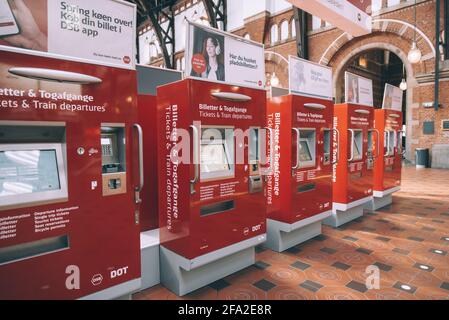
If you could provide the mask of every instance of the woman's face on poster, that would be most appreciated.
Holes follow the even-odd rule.
[[[208,38],[206,42],[206,50],[209,57],[215,57],[216,55],[216,46],[212,38]]]

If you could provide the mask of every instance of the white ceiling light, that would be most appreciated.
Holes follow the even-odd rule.
[[[414,41],[412,44],[411,50],[410,50],[408,54],[408,58],[409,62],[413,64],[417,63],[421,61],[422,55],[421,51],[417,46],[416,42]]]

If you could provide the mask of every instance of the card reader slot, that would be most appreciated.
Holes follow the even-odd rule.
[[[235,204],[234,200],[228,200],[230,201],[226,201],[207,205],[201,207],[200,210],[200,216],[206,216],[228,211],[235,209]]]
[[[311,191],[316,189],[316,184],[314,183],[308,183],[310,184],[299,185],[297,189],[298,193],[301,193]]]
[[[7,264],[35,257],[52,253],[63,250],[69,248],[69,238],[67,234],[62,236],[56,237],[43,239],[36,241],[18,244],[2,248],[0,248],[0,265]]]

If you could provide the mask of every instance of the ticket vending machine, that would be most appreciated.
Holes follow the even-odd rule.
[[[142,186],[142,133],[137,123],[135,71],[65,60],[44,54],[18,53],[10,49],[1,52],[0,75],[0,299],[109,299],[129,294],[140,287],[139,219],[139,192]]]
[[[334,164],[333,177],[333,211],[331,216],[324,221],[324,223],[335,227],[337,227],[363,215],[363,209],[367,202],[371,202],[373,195],[373,178],[374,158],[379,157],[378,148],[374,148],[374,142],[377,131],[373,130],[373,122],[374,112],[373,107],[347,103],[334,105],[334,126],[338,131],[340,135],[334,135],[333,138],[339,140],[340,149],[338,162]]]
[[[269,99],[267,107],[267,126],[274,131],[274,169],[267,182],[267,241],[265,245],[270,249],[280,252],[321,234],[321,222],[332,215],[332,166],[337,161],[338,153],[338,140],[333,147],[333,136],[338,135],[338,131],[333,128],[333,101],[296,95],[287,95]],[[335,146],[336,154],[332,153]]]
[[[158,156],[160,196],[159,200],[161,255],[161,283],[178,295],[183,295],[251,265],[255,262],[255,246],[266,240],[266,212],[262,171],[271,169],[264,166],[265,161],[267,137],[271,136],[265,127],[265,114],[266,94],[264,90],[248,88],[193,79],[187,79],[157,88],[158,113]]]
[[[374,163],[374,182],[373,195],[374,197],[372,201],[368,203],[367,208],[372,210],[376,210],[386,206],[392,203],[392,194],[400,189],[403,151],[402,142],[403,135],[402,126],[402,112],[400,111],[385,109],[378,109],[374,111],[374,128],[379,134],[375,135],[374,138],[380,140],[374,144],[381,146],[379,152],[379,157],[375,158]]]

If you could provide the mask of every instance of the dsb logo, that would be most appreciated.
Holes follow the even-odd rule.
[[[120,268],[116,270],[112,270],[110,273],[110,275],[111,279],[122,276],[126,274],[127,274],[128,266],[125,267],[121,268]]]

